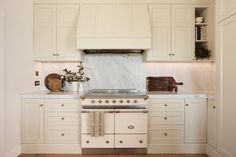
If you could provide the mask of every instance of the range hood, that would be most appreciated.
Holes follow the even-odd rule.
[[[78,21],[77,36],[77,49],[84,50],[101,50],[99,49],[108,50],[106,49],[112,50],[116,49],[121,50],[146,50],[151,48],[151,29],[147,5],[143,5],[105,4],[85,4],[80,7],[80,12]]]

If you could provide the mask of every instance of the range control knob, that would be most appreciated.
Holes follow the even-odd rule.
[[[98,103],[102,103],[102,100],[98,100]]]
[[[113,103],[116,103],[116,100],[112,100]]]
[[[104,101],[107,103],[109,103],[109,100]]]
[[[138,103],[138,101],[136,100],[134,100],[134,103]]]
[[[118,101],[121,103],[123,103],[123,100]]]
[[[125,101],[128,103],[130,103],[130,100]]]
[[[91,103],[95,103],[95,100],[91,100]]]

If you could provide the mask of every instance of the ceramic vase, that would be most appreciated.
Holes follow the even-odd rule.
[[[83,82],[80,82],[79,85],[79,93],[83,93],[84,91],[84,86]]]
[[[78,90],[78,88],[79,82],[72,82],[72,90],[73,92],[77,92]]]

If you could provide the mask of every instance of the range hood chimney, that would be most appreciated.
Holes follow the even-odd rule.
[[[98,50],[102,49],[105,50],[107,49],[112,50],[116,49],[121,50],[146,50],[151,48],[151,28],[149,18],[148,9],[147,5],[131,4],[126,5],[122,4],[85,4],[80,7],[80,11],[78,23],[77,40],[77,49],[84,50]]]

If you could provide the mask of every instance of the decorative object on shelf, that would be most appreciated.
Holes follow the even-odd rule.
[[[74,92],[78,91],[78,86],[79,88],[79,92],[83,92],[83,83],[88,81],[91,79],[87,77],[86,77],[84,72],[84,68],[82,62],[79,62],[79,65],[76,67],[78,67],[78,71],[76,72],[72,72],[71,70],[65,69],[63,70],[66,74],[62,76],[62,79],[67,82],[72,83],[72,89]]]
[[[63,86],[63,81],[61,77],[61,75],[54,73],[50,73],[52,74],[47,75],[44,81],[44,83],[47,89],[53,92],[57,92],[61,91],[61,89]]]
[[[196,60],[201,59],[209,59],[211,55],[211,51],[207,48],[200,44],[198,45],[197,43],[195,50],[195,56]]]
[[[204,18],[202,17],[196,17],[196,23],[203,23],[204,22]]]

